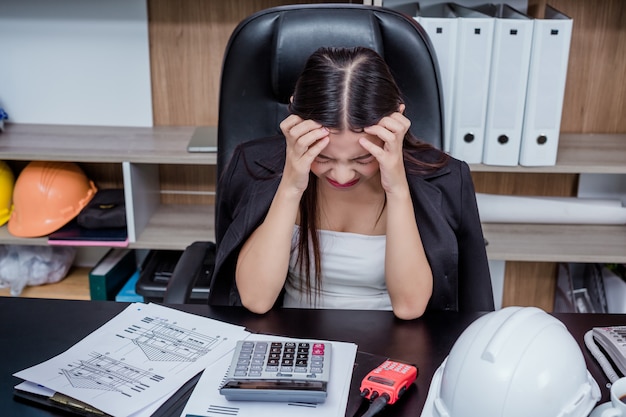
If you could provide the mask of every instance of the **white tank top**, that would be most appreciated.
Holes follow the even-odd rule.
[[[299,235],[299,230],[297,225],[293,233],[289,272],[285,287],[284,307],[303,308],[369,309],[382,310],[391,310],[392,308],[385,281],[385,271],[384,264],[385,258],[386,236],[382,235],[375,236],[324,230],[319,230],[321,255],[322,283],[320,295],[316,299],[314,289],[311,300],[306,293],[301,292],[299,283],[304,281],[304,276],[300,274],[299,267],[296,263],[298,255],[297,243]],[[313,281],[312,288],[316,288]]]

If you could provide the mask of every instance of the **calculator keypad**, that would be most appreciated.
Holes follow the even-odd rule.
[[[283,341],[279,342],[261,341],[240,341],[234,376],[238,378],[258,378],[273,374],[277,377],[295,377],[316,378],[325,372],[325,354],[328,348],[325,343],[302,341]]]

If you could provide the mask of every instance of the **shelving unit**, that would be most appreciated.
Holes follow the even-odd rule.
[[[210,177],[196,180],[205,183],[204,191],[188,190],[183,171],[196,167],[215,166],[217,155],[210,153],[188,153],[186,147],[194,131],[194,127],[168,127],[138,128],[8,124],[0,137],[0,159],[13,163],[38,160],[74,162],[80,164],[105,165],[104,169],[95,169],[95,175],[112,172],[112,178],[89,177],[100,187],[105,188],[107,183],[123,184],[125,190],[130,247],[150,249],[183,249],[193,241],[202,240],[214,240],[213,217],[213,206],[209,204],[168,204],[163,202],[163,194],[168,192],[183,195],[199,194],[207,199],[211,199],[214,179]],[[9,234],[6,224],[0,230],[0,243],[28,244],[41,245],[47,244],[47,238],[17,238]],[[176,190],[162,190],[161,165],[173,166],[173,171],[182,175],[177,179],[168,182]]]
[[[485,223],[483,227],[485,237],[489,243],[487,247],[488,257],[493,260],[536,262],[626,262],[626,225],[578,225],[556,224],[507,224]],[[472,172],[500,173],[569,174],[594,173],[626,175],[626,134],[562,134],[559,139],[559,151],[556,166],[538,167],[508,166],[493,166],[481,164],[470,164]]]
[[[159,177],[159,165],[216,165],[216,155],[209,153],[187,153],[186,146],[193,132],[191,127],[121,128],[71,126],[9,125],[1,137],[0,160],[53,160],[77,162],[104,163],[122,166],[124,187],[126,192],[129,221],[130,248],[182,249],[196,240],[214,240],[214,208],[212,204],[162,204]],[[626,226],[493,224],[487,222],[484,227],[489,259],[498,260],[552,262],[626,262]],[[551,167],[506,167],[475,164],[470,166],[473,172],[496,173],[500,172],[561,174],[594,173],[626,174],[626,135],[616,134],[597,135],[589,134],[563,134],[560,139],[559,157],[556,165]],[[4,226],[0,231],[0,243],[47,244],[46,238],[24,239],[11,236]]]

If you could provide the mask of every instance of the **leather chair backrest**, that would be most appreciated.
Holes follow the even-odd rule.
[[[375,50],[386,60],[403,94],[407,109],[405,113],[412,122],[411,131],[415,136],[441,149],[443,141],[443,101],[438,66],[434,50],[426,33],[414,19],[389,9],[355,4],[311,4],[270,8],[252,15],[241,22],[232,34],[225,52],[221,78],[218,127],[218,178],[236,146],[242,142],[280,133],[279,124],[287,115],[287,105],[296,81],[309,55],[321,46],[351,47],[365,46]]]

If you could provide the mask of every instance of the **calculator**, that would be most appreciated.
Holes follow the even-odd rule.
[[[252,341],[246,340],[237,342],[230,367],[218,391],[228,400],[241,401],[303,402],[310,403],[323,403],[326,399],[330,372],[332,343],[313,340],[286,339],[282,340]]]

